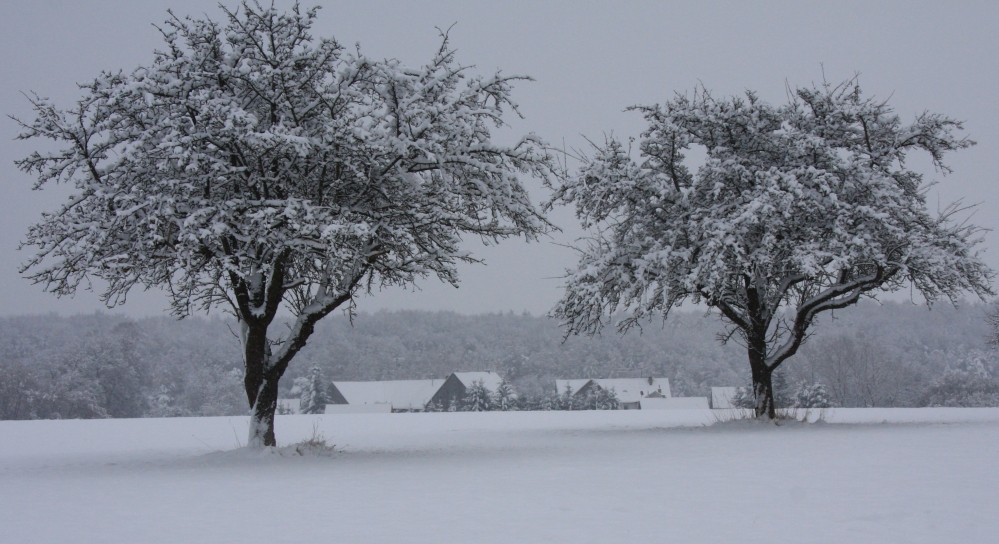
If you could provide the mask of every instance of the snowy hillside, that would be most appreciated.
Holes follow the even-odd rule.
[[[774,425],[749,421],[718,422],[726,417],[707,411],[524,412],[278,416],[278,440],[283,445],[322,433],[340,452],[330,457],[259,454],[235,449],[246,434],[247,418],[201,418],[0,422],[1,541],[8,542],[194,543],[253,542],[437,543],[442,542],[602,542],[992,542],[999,529],[994,507],[999,496],[999,473],[993,469],[999,450],[999,409],[838,409],[823,413],[825,423]]]

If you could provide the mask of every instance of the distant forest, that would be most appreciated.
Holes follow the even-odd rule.
[[[510,313],[469,316],[446,312],[398,311],[332,317],[323,322],[283,379],[285,397],[295,380],[317,366],[327,381],[442,378],[454,371],[491,370],[503,374],[521,394],[538,395],[554,389],[554,378],[658,376],[669,378],[675,396],[706,396],[711,386],[746,385],[749,379],[745,352],[735,337],[723,346],[719,341],[725,330],[717,317],[689,311],[672,313],[667,321],[653,321],[622,336],[610,327],[597,337],[567,337],[549,318]],[[232,322],[219,318],[127,318],[99,313],[67,317],[53,315],[0,318],[0,419],[139,417],[234,415],[247,413],[238,343]],[[980,304],[927,308],[904,303],[865,304],[824,317],[799,354],[788,361],[784,373],[787,382],[823,383],[840,406],[999,405],[999,356],[989,345],[988,306]]]

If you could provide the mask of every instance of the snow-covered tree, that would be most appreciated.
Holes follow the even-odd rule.
[[[514,392],[512,387],[506,379],[502,379],[495,392],[494,396],[493,403],[497,410],[504,411],[510,411],[517,410],[517,396]]]
[[[567,383],[565,388],[559,396],[558,410],[573,410],[577,409],[577,402],[574,396],[571,386]]]
[[[582,225],[593,232],[576,269],[568,272],[564,295],[553,311],[570,333],[594,333],[620,311],[628,316],[618,324],[622,332],[649,315],[665,316],[684,301],[707,304],[732,326],[726,339],[734,336],[745,344],[752,376],[756,415],[776,416],[771,374],[800,348],[816,315],[910,285],[930,303],[943,299],[953,302],[965,291],[981,297],[992,294],[990,270],[978,256],[979,228],[963,220],[959,204],[934,215],[927,210],[924,176],[906,166],[912,152],[925,151],[939,172],[948,173],[944,155],[974,144],[959,134],[962,123],[928,111],[905,124],[885,101],[864,97],[855,78],[840,84],[796,89],[786,105],[772,106],[748,91],[745,97],[717,99],[703,89],[662,104],[638,108],[648,124],[634,159],[628,147],[612,138],[593,152],[575,175],[557,186],[550,204],[574,205]],[[703,164],[695,165],[686,155],[704,152]]]
[[[474,412],[489,411],[493,410],[495,407],[493,396],[489,390],[480,379],[472,383],[467,389],[463,401],[463,411],[470,411]]]
[[[919,404],[923,406],[980,407],[999,407],[999,359],[994,351],[973,350],[959,356],[952,356],[948,361],[944,374],[933,381],[923,394]]]
[[[613,388],[605,388],[598,386],[593,389],[588,390],[583,405],[587,410],[616,410],[619,406],[619,401],[616,392]]]
[[[338,308],[352,310],[359,293],[388,286],[407,285],[428,275],[457,286],[457,264],[477,260],[460,246],[463,234],[491,243],[512,236],[536,237],[550,226],[530,202],[518,175],[551,177],[553,163],[544,145],[533,134],[505,146],[492,141],[492,133],[517,106],[511,101],[512,84],[524,78],[499,74],[482,78],[457,62],[447,36],[426,66],[408,67],[395,60],[378,61],[310,33],[317,9],[281,11],[245,1],[234,11],[226,11],[226,22],[172,16],[160,27],[165,43],[151,63],[128,72],[103,73],[82,87],[82,98],[65,109],[32,94],[35,119],[22,121],[22,139],[55,141],[56,151],[37,151],[16,164],[37,177],[37,187],[60,183],[74,188],[70,200],[29,229],[26,244],[35,250],[21,271],[56,295],[69,295],[93,276],[107,282],[101,298],[110,306],[123,303],[133,287],[164,287],[178,316],[219,306],[230,309],[240,322],[245,390],[252,412],[249,447],[275,445],[274,422],[279,379],[312,334],[317,322]],[[286,333],[271,336],[268,329],[282,306],[295,318]]]
[[[559,410],[561,406],[560,396],[554,391],[543,393],[538,406],[540,410],[544,411]]]
[[[328,400],[326,396],[327,387],[323,378],[321,369],[317,366],[313,366],[301,391],[299,413],[306,414],[320,414],[324,413]]]
[[[822,383],[810,383],[802,381],[797,384],[794,393],[792,406],[796,408],[828,408],[836,405]]]

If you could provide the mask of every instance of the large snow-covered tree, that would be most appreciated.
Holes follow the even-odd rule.
[[[285,13],[250,1],[226,13],[225,22],[172,16],[160,27],[165,43],[149,64],[128,72],[103,73],[83,86],[80,100],[65,109],[33,94],[34,120],[23,121],[22,139],[53,140],[59,149],[34,153],[17,163],[21,170],[37,175],[37,187],[60,183],[72,185],[72,198],[29,229],[26,242],[35,255],[23,265],[23,273],[59,296],[71,294],[92,275],[107,282],[102,295],[108,305],[117,305],[136,287],[165,287],[177,316],[218,306],[230,308],[240,323],[247,397],[252,412],[249,446],[275,445],[274,418],[279,380],[320,319],[338,308],[351,309],[359,292],[433,277],[457,285],[456,265],[477,260],[459,245],[464,234],[491,243],[510,236],[535,237],[550,226],[530,200],[518,176],[550,177],[553,165],[545,146],[532,134],[503,146],[491,135],[517,107],[511,100],[512,85],[523,77],[502,75],[479,76],[457,62],[446,35],[427,65],[409,68],[396,60],[373,60],[330,39],[316,39],[309,33],[318,12],[294,7]],[[282,307],[295,318],[288,330],[272,335],[269,328]]]
[[[564,295],[553,311],[570,333],[594,333],[618,311],[626,314],[619,326],[623,331],[649,315],[666,315],[685,300],[713,307],[731,326],[730,333],[745,343],[752,375],[756,414],[775,417],[771,375],[800,348],[816,315],[852,305],[862,298],[912,285],[930,304],[943,298],[955,302],[964,291],[983,297],[992,294],[991,272],[978,256],[979,228],[963,220],[959,205],[932,214],[927,208],[924,176],[906,165],[912,152],[926,152],[939,173],[948,173],[944,155],[974,144],[960,134],[962,123],[928,111],[905,124],[886,102],[863,96],[856,78],[837,85],[827,84],[794,90],[785,105],[770,105],[750,91],[745,96],[717,99],[703,88],[660,105],[633,108],[643,114],[648,125],[636,152],[612,137],[585,159],[578,173],[556,187],[551,203],[574,205],[578,219],[594,234],[581,250],[578,267],[568,272]]]

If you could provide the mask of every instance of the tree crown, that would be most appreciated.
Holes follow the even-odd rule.
[[[171,16],[160,28],[165,44],[150,64],[126,73],[103,73],[85,86],[78,102],[65,110],[36,95],[31,98],[37,117],[22,123],[22,139],[50,139],[63,147],[53,152],[36,152],[17,163],[21,169],[37,176],[37,184],[68,183],[75,187],[71,200],[30,228],[25,245],[37,250],[21,270],[56,294],[71,294],[91,274],[109,282],[102,296],[110,306],[121,303],[132,286],[166,286],[175,312],[184,316],[195,306],[229,305],[242,317],[271,315],[283,301],[296,314],[319,312],[350,299],[359,288],[410,283],[427,274],[457,284],[456,263],[476,260],[459,247],[462,235],[479,236],[488,242],[515,235],[534,237],[550,228],[518,180],[518,175],[551,176],[553,164],[543,143],[531,134],[506,147],[493,142],[492,132],[517,105],[511,99],[512,84],[524,77],[496,74],[483,78],[457,63],[446,33],[429,64],[411,69],[394,60],[377,61],[309,33],[318,11],[294,6],[288,13],[244,1],[236,11],[226,11],[226,22]]]
[[[594,230],[577,268],[568,272],[565,295],[554,310],[570,332],[596,332],[614,312],[625,311],[624,330],[651,313],[665,314],[684,301],[703,302],[721,311],[739,335],[763,337],[778,348],[767,355],[773,367],[796,350],[815,314],[855,303],[861,297],[912,285],[930,302],[943,298],[953,301],[965,290],[982,297],[991,294],[991,272],[978,256],[979,228],[957,219],[961,205],[951,206],[935,217],[927,211],[923,175],[906,167],[908,154],[924,150],[940,172],[947,173],[945,154],[974,144],[960,135],[961,123],[936,113],[924,113],[906,125],[887,103],[863,96],[856,78],[839,84],[797,89],[784,106],[767,105],[753,93],[718,100],[703,88],[660,105],[635,107],[649,124],[638,145],[638,161],[624,144],[611,138],[586,159],[576,175],[557,187],[549,204],[573,204],[584,227]],[[704,160],[698,166],[687,156],[703,152]]]

